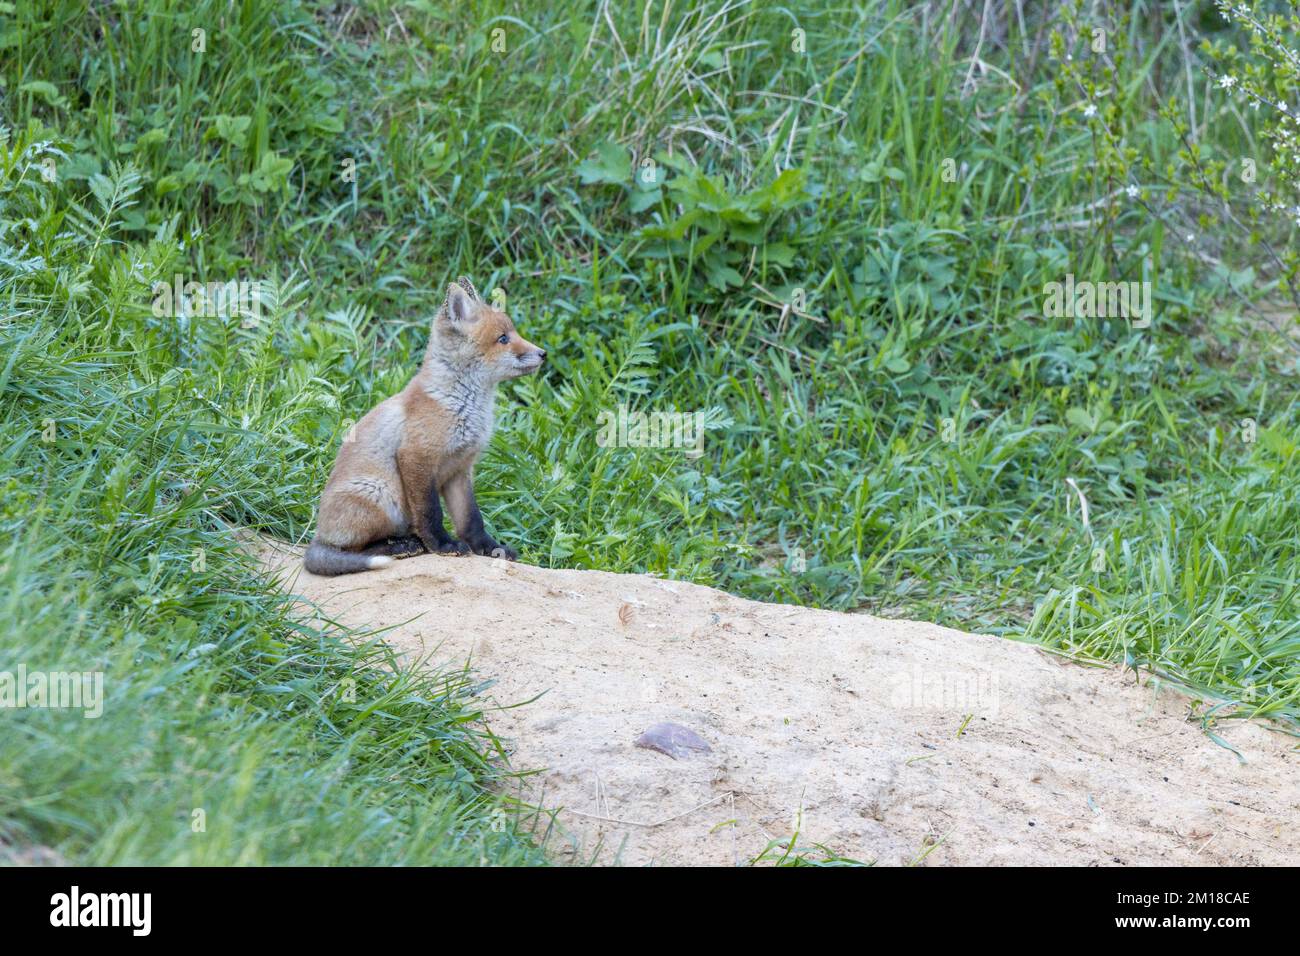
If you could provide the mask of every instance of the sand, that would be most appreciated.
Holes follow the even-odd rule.
[[[1260,721],[1218,720],[1213,732],[1241,755],[1208,737],[1199,716],[1208,706],[1131,670],[1075,664],[1023,643],[916,622],[753,602],[705,587],[640,575],[545,569],[487,558],[424,556],[362,574],[325,579],[303,572],[297,552],[281,547],[264,551],[265,566],[305,602],[303,616],[321,615],[368,628],[396,626],[384,638],[406,656],[471,667],[496,681],[484,694],[486,706],[530,703],[489,714],[490,727],[508,743],[514,769],[538,769],[517,794],[555,814],[545,845],[556,860],[631,865],[734,865],[779,857],[790,840],[814,860],[828,853],[881,865],[1268,865],[1300,862],[1300,755],[1296,739]],[[633,744],[644,731],[665,721],[696,733],[710,747],[674,757]]]

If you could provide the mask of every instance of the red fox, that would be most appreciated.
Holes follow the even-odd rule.
[[[541,368],[547,352],[522,338],[507,315],[483,302],[467,277],[448,287],[446,300],[434,318],[422,368],[401,392],[378,405],[359,421],[342,446],[321,497],[316,534],[304,557],[305,569],[317,575],[337,575],[384,567],[397,558],[421,553],[498,555],[514,561],[517,552],[488,536],[473,492],[472,468],[491,439],[496,384]],[[451,515],[458,539],[446,533],[440,495]]]

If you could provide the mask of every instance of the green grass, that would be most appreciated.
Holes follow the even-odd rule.
[[[452,275],[503,289],[525,335],[549,349],[549,372],[506,388],[497,436],[478,473],[487,523],[535,564],[663,573],[763,599],[928,619],[1132,664],[1185,684],[1232,716],[1300,717],[1296,350],[1271,330],[1242,318],[1219,265],[1245,254],[1211,223],[1192,245],[1122,195],[1049,52],[1040,13],[1000,20],[971,69],[979,24],[945,21],[940,4],[554,5],[150,0],[98,3],[0,3],[0,455],[4,480],[0,667],[105,671],[109,702],[98,721],[54,710],[6,711],[0,742],[0,841],[94,863],[527,863],[541,855],[502,815],[494,784],[509,769],[481,720],[470,674],[399,669],[376,641],[306,631],[235,546],[232,526],[303,541],[339,439],[353,420],[404,384],[420,358],[427,321]],[[1189,96],[1172,12],[1157,34],[1144,5],[1110,40],[1121,51],[1115,124],[1159,169],[1180,147],[1156,106]],[[1110,281],[1140,277],[1146,257],[1158,260],[1156,325],[1042,318],[1043,285],[1068,273]],[[259,322],[154,317],[148,284],[177,272],[195,280],[269,279],[276,291]],[[703,458],[662,450],[597,447],[598,417],[618,407],[711,412]],[[1261,149],[1255,127],[1200,83],[1192,87],[1207,146],[1231,155]],[[802,289],[810,318],[781,310]],[[1090,504],[1085,530],[1069,477]],[[1220,29],[1199,11],[1189,31]]]

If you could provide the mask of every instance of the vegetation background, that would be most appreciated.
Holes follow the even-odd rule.
[[[492,786],[508,769],[474,694],[483,675],[397,668],[375,636],[305,629],[236,543],[236,527],[302,542],[340,439],[353,420],[408,381],[447,281],[460,273],[504,294],[524,333],[550,351],[547,373],[509,385],[478,483],[488,524],[535,564],[672,575],[761,599],[935,620],[1155,672],[1195,690],[1194,720],[1300,716],[1294,256],[1276,109],[1253,109],[1223,77],[1224,62],[1249,71],[1284,105],[1296,90],[1211,2],[689,2],[449,3],[438,0],[24,0],[0,3],[0,669],[105,671],[105,716],[31,709],[0,714],[0,857],[107,864],[354,863],[540,863],[546,818],[502,805]],[[1043,317],[1043,286],[1067,275],[1099,281],[1154,280],[1155,323]],[[599,414],[617,408],[708,413],[705,455],[595,445]],[[271,291],[260,318],[153,315],[151,285],[180,273],[188,281],[265,280]]]

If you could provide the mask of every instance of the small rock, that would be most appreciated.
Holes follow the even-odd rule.
[[[711,752],[709,745],[693,731],[681,725],[669,722],[661,722],[651,727],[635,740],[635,746],[653,750],[667,755],[674,759],[689,755],[692,751],[707,753]]]

